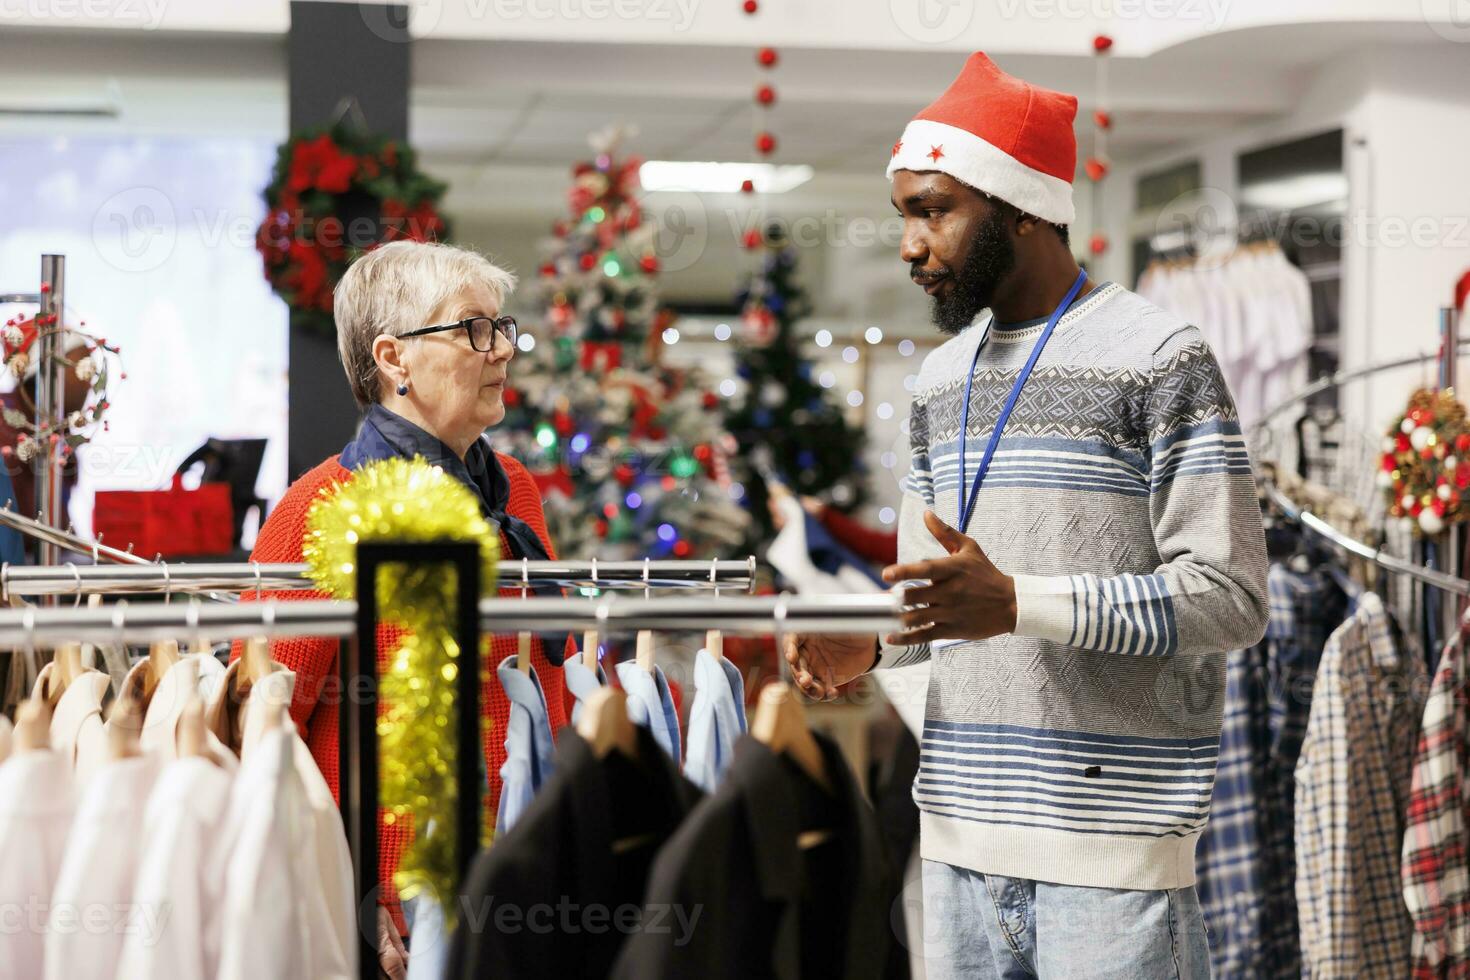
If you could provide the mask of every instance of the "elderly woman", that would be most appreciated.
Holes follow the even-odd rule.
[[[502,556],[536,559],[555,558],[547,533],[539,491],[528,472],[517,461],[494,452],[482,433],[505,418],[503,396],[516,339],[516,321],[501,314],[515,278],[474,252],[437,244],[394,242],[367,253],[350,267],[335,290],[334,307],[340,356],[356,401],[367,410],[356,439],[293,483],[260,532],[252,559],[261,562],[301,562],[306,511],[321,488],[350,477],[352,470],[380,458],[422,456],[458,479],[475,494],[484,513],[500,526]],[[291,712],[334,794],[338,791],[338,712],[335,641],[288,639],[273,644],[272,657],[297,673]],[[400,971],[398,935],[405,930],[391,878],[412,831],[398,825],[380,830],[384,970],[391,976]],[[491,801],[498,799],[509,703],[500,685],[492,679],[481,692],[486,728],[484,749]],[[531,657],[544,690],[553,732],[567,721],[563,671],[553,669],[537,639]],[[495,637],[491,653],[493,664],[517,652],[514,637]],[[313,598],[313,592],[272,593],[271,598]]]

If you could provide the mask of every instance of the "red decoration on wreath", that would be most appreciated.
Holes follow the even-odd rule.
[[[264,193],[268,211],[257,231],[256,246],[261,255],[267,280],[290,307],[292,324],[335,336],[331,292],[356,254],[393,240],[435,241],[442,238],[448,228],[437,207],[447,186],[419,171],[412,150],[389,139],[340,126],[298,134],[281,146],[271,180]]]
[[[755,147],[757,151],[764,155],[768,155],[774,152],[777,144],[774,136],[768,132],[762,132],[757,135],[755,142]]]
[[[743,180],[741,186],[741,192],[746,194],[753,193],[755,189],[753,180],[746,178],[748,179]]]
[[[774,48],[766,47],[759,50],[757,56],[758,63],[763,67],[770,68],[775,66],[778,61],[778,56],[777,52]]]
[[[769,106],[774,104],[776,100],[776,92],[773,86],[767,85],[761,85],[756,91],[755,98],[758,103],[764,106]]]
[[[1412,520],[1415,533],[1432,536],[1441,533],[1449,523],[1464,521],[1470,515],[1460,508],[1460,493],[1470,482],[1470,467],[1462,454],[1470,444],[1470,428],[1465,407],[1450,393],[1420,389],[1411,396],[1408,406],[1385,435],[1377,483],[1384,490],[1389,512],[1395,518]]]
[[[1089,157],[1086,161],[1084,167],[1089,179],[1095,182],[1101,181],[1108,174],[1109,166],[1107,162],[1096,157]]]
[[[1092,255],[1101,255],[1107,250],[1109,242],[1106,236],[1100,233],[1092,234],[1089,244],[1089,249]]]
[[[1095,110],[1093,114],[1093,121],[1098,128],[1104,130],[1109,130],[1112,126],[1112,117],[1109,111],[1101,110]]]
[[[748,15],[754,15],[758,10],[758,4],[757,0],[745,0],[742,6],[744,11]]]
[[[1114,44],[1113,40],[1110,36],[1100,34],[1094,37],[1093,44],[1095,52],[1100,54],[1108,52]]]
[[[761,232],[757,229],[750,229],[745,234],[743,240],[743,244],[746,249],[755,249],[762,245],[764,240]]]

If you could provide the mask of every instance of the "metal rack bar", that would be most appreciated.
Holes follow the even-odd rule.
[[[1464,596],[1470,596],[1470,581],[1427,568],[1385,553],[1350,536],[1318,517],[1309,510],[1299,507],[1272,483],[1265,481],[1265,490],[1272,503],[1290,519],[1335,546],[1351,554],[1369,561],[1388,571],[1406,576],[1434,588]]]
[[[124,551],[104,545],[99,541],[89,541],[68,531],[64,531],[23,515],[8,507],[0,508],[0,523],[43,542],[79,554],[92,556],[95,565],[104,559],[110,562],[134,565],[150,565],[149,561],[129,551]]]
[[[64,303],[66,260],[63,255],[43,254],[41,258],[41,303],[37,319],[35,400],[37,425],[47,427],[53,432],[60,432],[65,415],[64,400],[66,370],[62,357],[64,350]],[[36,500],[40,522],[53,526],[62,522],[64,511],[63,499],[62,458],[57,446],[43,439],[41,447],[41,466],[36,469]],[[40,551],[41,563],[52,564],[58,560],[58,544],[43,540]]]
[[[715,630],[761,635],[779,632],[829,633],[890,631],[900,627],[901,594],[889,592],[868,595],[683,597],[638,598],[611,594],[596,598],[490,598],[479,600],[479,627],[484,633],[539,632],[554,634],[594,628],[603,633],[640,630],[691,631]],[[126,600],[104,607],[0,609],[0,646],[19,647],[50,646],[63,642],[142,644],[164,639],[225,639],[255,636],[344,637],[356,634],[357,602],[316,600],[208,604],[193,596],[186,602],[130,605]]]
[[[13,596],[164,593],[238,592],[268,590],[310,590],[316,587],[307,576],[305,563],[171,563],[159,562],[136,565],[104,565],[0,566],[0,597]],[[597,561],[508,561],[500,563],[502,582],[593,588],[601,589],[694,588],[753,590],[757,563],[753,556],[743,560]]]

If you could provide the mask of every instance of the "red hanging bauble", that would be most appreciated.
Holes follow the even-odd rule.
[[[1093,41],[1093,46],[1096,53],[1105,53],[1110,50],[1114,43],[1112,38],[1106,35],[1098,34]]]
[[[681,558],[687,557],[691,551],[690,543],[684,540],[680,540],[675,542],[672,550],[676,557]]]
[[[543,277],[553,277],[557,274],[556,266],[552,263],[545,263],[540,267],[540,272]]]
[[[741,193],[753,193],[755,189],[753,180],[749,179],[742,180],[741,189]]]
[[[656,255],[651,253],[643,256],[640,261],[640,266],[644,272],[650,275],[656,274],[659,269],[659,263]]]
[[[1107,237],[1100,233],[1092,234],[1089,244],[1089,249],[1092,255],[1100,255],[1106,251],[1109,243]]]
[[[579,262],[580,267],[585,271],[589,271],[593,269],[596,264],[597,259],[595,254],[591,252],[586,252],[580,257]]]
[[[775,66],[778,61],[778,54],[774,48],[766,47],[760,49],[757,55],[758,62],[761,66],[769,68]]]
[[[745,234],[743,238],[743,244],[746,249],[754,249],[760,247],[763,243],[763,237],[761,233],[758,229],[750,229]]]
[[[755,98],[758,103],[764,106],[769,106],[774,104],[776,100],[776,93],[775,88],[769,85],[762,85],[756,91]]]
[[[623,486],[627,487],[631,485],[636,475],[634,470],[629,464],[623,463],[615,467],[614,472],[615,479]]]
[[[776,139],[771,133],[763,131],[756,136],[755,143],[755,147],[757,151],[764,155],[768,155],[775,151],[776,145]]]
[[[564,438],[570,436],[573,432],[575,427],[574,422],[570,415],[561,411],[556,411],[553,415],[553,426],[558,435]]]
[[[1089,157],[1085,163],[1085,170],[1089,178],[1095,182],[1101,181],[1107,174],[1109,169],[1108,163],[1101,159],[1094,157]]]
[[[757,0],[745,0],[742,6],[744,11],[748,15],[754,15],[758,10],[758,4]]]
[[[1110,113],[1104,110],[1095,110],[1093,114],[1093,120],[1097,127],[1104,130],[1110,130],[1112,126],[1112,118]]]

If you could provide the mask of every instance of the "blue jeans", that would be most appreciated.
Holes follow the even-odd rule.
[[[1141,891],[1072,886],[983,874],[939,862],[923,861],[924,954],[928,980],[1020,980],[1027,977],[1054,980],[1119,978],[1123,980],[1209,980],[1210,966],[1203,918],[1194,888]]]

